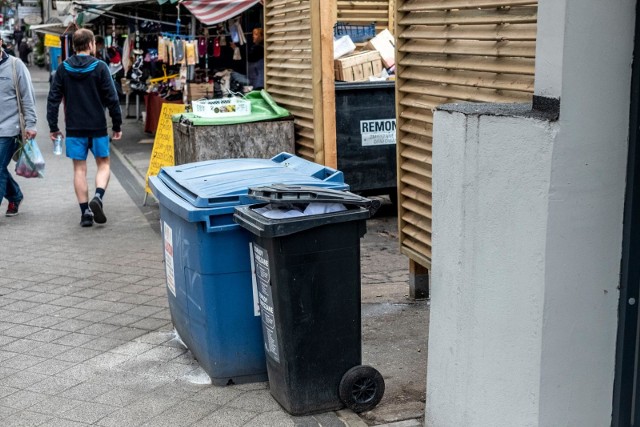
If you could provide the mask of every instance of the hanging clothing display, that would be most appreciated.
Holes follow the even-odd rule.
[[[217,36],[214,40],[213,53],[213,57],[217,58],[221,56],[220,38],[218,37]]]
[[[190,66],[192,66],[196,64],[196,46],[195,41],[188,41],[186,42],[185,43],[185,48],[186,64]]]
[[[158,36],[158,60],[166,63],[168,58],[167,52],[167,48],[165,43],[165,39],[161,36]]]
[[[207,47],[206,40],[204,37],[199,37],[197,41],[198,45],[198,56],[202,58],[206,55],[207,51]]]
[[[126,74],[128,71],[132,63],[131,58],[133,48],[134,38],[131,32],[129,32],[128,36],[124,43],[122,57],[122,64]]]
[[[241,21],[241,17],[237,17],[230,21],[229,29],[231,34],[231,38],[233,42],[237,44],[244,45],[246,41],[240,21]]]
[[[174,40],[173,44],[174,48],[175,57],[174,60],[175,63],[182,63],[184,60],[184,41],[182,40]]]

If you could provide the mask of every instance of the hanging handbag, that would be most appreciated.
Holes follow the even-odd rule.
[[[25,136],[26,126],[25,119],[22,106],[22,101],[21,94],[19,88],[16,67],[16,61],[18,60],[12,57],[11,59],[12,63],[13,75],[13,79],[18,107],[18,111],[20,128],[20,134],[18,138],[15,138],[20,146],[13,155],[12,159],[17,162],[20,156],[23,146],[23,140]]]

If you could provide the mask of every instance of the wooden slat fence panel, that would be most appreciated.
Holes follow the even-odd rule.
[[[393,18],[394,6],[395,0],[337,0],[337,21],[340,22],[359,25],[365,25],[376,22],[376,32],[379,32],[387,28],[393,32]],[[332,0],[323,0],[327,2]]]
[[[265,22],[265,87],[277,103],[286,108],[294,115],[296,138],[296,154],[311,161],[315,161],[313,82],[312,57],[311,0],[266,0],[264,4]]]
[[[432,151],[433,109],[444,103],[457,102],[529,102],[533,94],[537,16],[537,1],[527,0],[397,0],[396,27],[397,49],[397,77],[396,90],[398,142],[397,146],[398,166],[398,185],[400,242],[402,250],[413,261],[430,268],[431,257]]]

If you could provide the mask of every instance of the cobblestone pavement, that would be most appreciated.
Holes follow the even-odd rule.
[[[362,419],[349,411],[334,412],[306,417],[291,417],[270,396],[267,383],[217,387],[207,384],[207,377],[190,354],[174,337],[167,304],[161,239],[139,206],[139,200],[132,200],[117,174],[113,174],[105,198],[106,226],[79,227],[80,214],[72,188],[72,169],[69,159],[52,155],[44,116],[47,89],[46,76],[34,69],[40,121],[38,139],[47,162],[45,179],[19,179],[25,198],[17,217],[4,217],[5,201],[0,207],[0,392],[0,425],[97,426],[321,426],[365,425]],[[365,282],[377,284],[376,294],[390,296],[393,292],[383,285],[390,280],[407,283],[403,272],[365,272]],[[96,168],[89,163],[89,173],[92,177]]]

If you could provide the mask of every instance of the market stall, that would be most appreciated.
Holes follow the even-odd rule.
[[[126,97],[127,116],[132,99],[136,101],[136,118],[144,117],[146,131],[153,133],[162,104],[180,102],[188,105],[196,99],[228,96],[232,93],[241,96],[251,90],[263,88],[259,75],[252,74],[252,70],[264,70],[255,66],[264,57],[260,37],[263,19],[262,6],[256,1],[229,1],[223,0],[212,2],[195,1],[151,0],[74,0],[72,14],[76,17],[86,14],[100,15],[92,21],[91,26],[97,36],[97,57],[107,62],[112,70],[115,85],[121,96]],[[145,114],[140,113],[140,102],[143,97],[147,110]],[[66,59],[63,51],[61,59]]]

